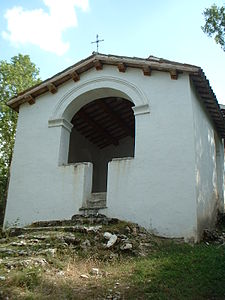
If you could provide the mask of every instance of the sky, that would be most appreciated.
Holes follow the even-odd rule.
[[[146,58],[150,55],[162,58],[200,66],[208,78],[219,103],[225,104],[225,52],[215,43],[213,39],[206,36],[201,29],[204,24],[203,10],[214,3],[220,6],[224,5],[224,1],[208,0],[138,0],[26,0],[0,0],[0,60],[10,61],[10,58],[20,53],[27,54],[40,70],[41,79],[45,80],[96,51],[96,45],[91,43],[96,40],[96,33],[104,41],[99,44],[99,53]]]

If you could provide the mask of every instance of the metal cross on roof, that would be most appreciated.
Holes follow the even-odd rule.
[[[99,36],[97,33],[96,37],[96,41],[90,43],[93,43],[91,44],[96,43],[97,48],[97,52],[98,54],[98,50],[99,44],[98,46],[99,42],[105,41],[103,40],[105,39],[99,40]]]

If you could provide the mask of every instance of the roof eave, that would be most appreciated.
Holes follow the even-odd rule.
[[[96,61],[97,61],[104,65],[113,65],[117,66],[123,62],[127,67],[144,69],[144,68],[148,67],[154,70],[168,72],[175,70],[179,72],[187,72],[193,74],[197,74],[199,68],[195,66],[187,65],[183,64],[175,63],[168,61],[163,62],[162,60],[158,61],[154,60],[137,58],[114,56],[110,55],[98,54],[96,53],[65,70],[59,73],[37,85],[21,93],[17,96],[8,101],[8,105],[13,109],[17,110],[19,106],[25,102],[29,102],[28,100],[31,95],[34,99],[35,98],[49,91],[49,85],[53,84],[56,88],[60,85],[64,83],[69,80],[74,79],[73,73],[77,75],[75,76],[79,76],[84,72],[88,71],[90,68],[95,67]]]
[[[201,68],[198,75],[195,75],[191,74],[190,77],[195,88],[202,102],[206,109],[209,113],[219,133],[222,138],[225,138],[225,120],[222,113],[220,106],[207,78],[206,78],[205,74]]]
[[[53,93],[57,91],[58,87],[69,80],[79,81],[81,74],[94,67],[98,70],[102,69],[103,65],[117,66],[120,72],[125,72],[127,68],[137,68],[142,69],[144,75],[151,75],[152,70],[157,71],[170,72],[171,79],[177,79],[178,73],[188,73],[202,101],[212,118],[222,138],[225,138],[225,121],[216,97],[202,69],[199,67],[156,58],[152,57],[145,59],[134,57],[126,57],[93,53],[92,55],[83,60],[82,60],[61,72],[33,87],[21,93],[16,97],[11,99],[7,104],[14,110],[18,111],[20,105],[26,102],[31,104],[35,103],[35,99],[47,92]]]

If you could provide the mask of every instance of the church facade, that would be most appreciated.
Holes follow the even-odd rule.
[[[217,213],[224,210],[223,185],[223,175],[225,122],[216,98],[201,68],[152,57],[145,59],[106,55],[96,53],[51,78],[11,99],[8,104],[13,109],[19,112],[4,226],[23,226],[39,220],[69,219],[75,214],[85,214],[100,213],[138,223],[158,235],[169,237],[183,237],[187,240],[199,241],[204,228],[211,228],[215,224]]]

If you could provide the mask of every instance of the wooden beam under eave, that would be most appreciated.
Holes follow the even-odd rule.
[[[108,142],[103,136],[99,136],[99,135],[95,137],[89,135],[87,138],[88,138],[92,143],[97,144],[103,141],[107,141]]]
[[[210,102],[214,102],[216,100],[214,100],[213,96],[208,93],[204,92],[206,93],[198,91],[199,95],[204,99],[208,99],[212,101]]]
[[[98,146],[101,150],[102,149],[110,145],[109,143],[101,143],[103,144],[98,144]]]
[[[15,104],[10,107],[17,112],[19,112],[19,110],[20,104],[17,105]]]
[[[47,86],[47,87],[50,93],[51,92],[53,94],[55,94],[58,90],[57,88],[53,83],[49,83]]]
[[[206,88],[197,86],[196,88],[199,93],[205,93],[209,94],[210,93],[206,91],[209,89]]]
[[[150,66],[145,66],[141,69],[143,69],[143,74],[146,76],[151,76],[151,73],[152,71]]]
[[[24,97],[25,101],[29,103],[31,105],[35,104],[35,99],[32,95],[28,95]]]
[[[115,145],[115,146],[119,144],[119,141],[115,138],[112,136],[94,120],[85,112],[81,111],[80,111],[76,114],[85,121],[90,127],[94,128],[94,130],[98,131],[100,135],[101,135],[109,141],[110,143]]]
[[[119,72],[121,72],[125,73],[126,69],[126,65],[124,63],[120,63],[119,62],[118,67]]]
[[[198,75],[190,75],[194,83],[202,83],[202,79],[203,78],[199,77],[199,73]]]
[[[94,61],[94,65],[97,71],[104,69],[103,68],[103,64],[100,62],[102,61],[96,60]]]
[[[72,78],[74,82],[76,82],[80,80],[80,78],[79,74],[75,71],[71,73],[71,78]]]
[[[194,84],[196,87],[197,88],[208,88],[205,82],[200,81],[198,82],[195,80],[193,80]]]
[[[171,70],[170,71],[170,76],[172,80],[177,80],[178,78],[178,71],[175,69]]]
[[[110,118],[116,121],[116,122],[122,130],[126,132],[126,134],[132,137],[134,137],[134,133],[132,129],[127,125],[125,121],[123,121],[119,115],[111,108],[105,103],[104,102],[100,100],[99,102],[98,100],[98,106],[102,108],[105,113],[110,116]]]
[[[207,103],[204,103],[207,108],[213,111],[218,111],[218,109],[215,105]]]

